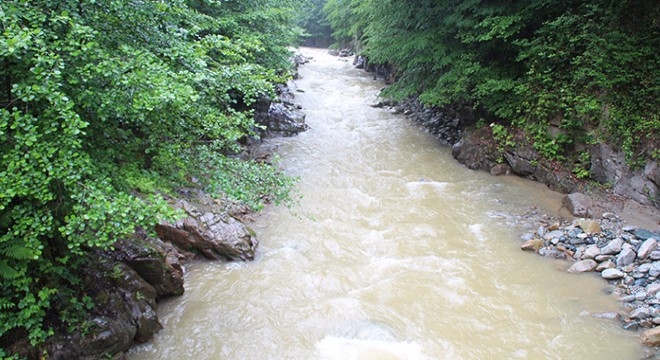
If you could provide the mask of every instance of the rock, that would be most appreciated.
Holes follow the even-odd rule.
[[[629,295],[622,297],[618,300],[624,303],[629,303],[635,301],[636,299],[634,295]]]
[[[574,193],[567,195],[563,198],[562,203],[569,211],[573,215],[577,217],[589,217],[590,213],[590,208],[592,205],[592,200],[587,196],[583,194],[579,193]]]
[[[534,165],[531,161],[524,158],[520,156],[516,153],[505,152],[504,157],[514,173],[520,176],[527,176],[532,174],[535,172],[537,165]]]
[[[657,234],[645,229],[637,229],[634,234],[636,237],[642,240],[646,240],[650,238],[660,239],[660,234]]]
[[[564,237],[564,232],[560,230],[555,230],[545,234],[543,237],[544,239],[549,240],[562,237],[563,235]]]
[[[654,251],[650,254],[650,258],[653,260],[660,260],[660,251]]]
[[[653,238],[648,238],[640,247],[637,253],[637,257],[641,259],[644,259],[648,258],[651,253],[656,250],[657,246],[657,240]]]
[[[600,247],[599,249],[597,245],[588,245],[583,253],[583,254],[582,258],[587,259],[593,259],[597,256],[600,255]]]
[[[220,259],[231,260],[253,260],[258,242],[253,232],[246,226],[232,217],[221,214],[206,213],[201,216],[191,217],[178,221],[174,224],[163,223],[156,225],[156,231],[161,239],[170,242],[187,250],[198,251],[207,258],[216,260]],[[190,210],[191,204],[187,203],[186,211],[191,215],[197,213]]]
[[[614,259],[614,256],[612,255],[604,255],[602,254],[595,257],[595,260],[601,262],[609,260]]]
[[[635,293],[635,300],[640,301],[644,300],[647,296],[647,293],[643,291],[642,291]]]
[[[656,346],[660,346],[660,327],[657,327],[652,329],[644,331],[641,335],[640,338],[641,342],[646,346],[650,346],[651,347]]]
[[[168,243],[164,243],[159,239],[150,239],[146,238],[140,241],[126,240],[121,240],[114,244],[115,251],[110,254],[117,260],[125,263],[134,270],[155,289],[158,297],[164,297],[183,294],[184,290],[183,283],[183,268],[181,262],[185,257],[175,247]]]
[[[615,263],[611,260],[606,260],[606,261],[599,263],[595,270],[599,272],[601,272],[607,269],[611,269],[616,267]]]
[[[623,267],[629,265],[633,263],[636,257],[636,255],[634,251],[630,248],[624,248],[619,254],[617,257],[616,263],[618,267]]]
[[[655,296],[659,291],[660,293],[660,283],[651,283],[653,284],[649,284],[646,288],[646,291],[649,296]]]
[[[578,225],[585,233],[589,234],[600,233],[602,230],[598,221],[594,220],[582,219],[578,219],[575,223],[577,227]]]
[[[525,251],[533,251],[538,252],[539,250],[544,244],[543,240],[535,239],[537,240],[529,240],[524,243],[521,245],[521,249]]]
[[[606,312],[604,313],[594,313],[590,315],[593,317],[603,319],[614,320],[618,320],[620,316],[619,315],[618,313],[614,312]]]
[[[577,273],[588,272],[593,270],[596,268],[597,264],[594,260],[589,259],[585,260],[579,261],[573,264],[568,270],[568,272],[573,273]]]
[[[645,319],[649,317],[651,317],[651,312],[648,308],[644,307],[640,307],[630,312],[630,318],[633,319]]]
[[[609,280],[613,280],[623,278],[625,274],[621,271],[615,268],[609,268],[611,269],[606,269],[602,271],[601,276],[605,279]]]
[[[601,249],[601,254],[606,255],[611,255],[618,254],[622,249],[624,241],[620,238],[616,238],[616,239],[610,241],[606,246]]]

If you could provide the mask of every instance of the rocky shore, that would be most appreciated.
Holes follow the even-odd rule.
[[[251,220],[251,210],[243,205],[226,200],[218,200],[198,189],[179,189],[178,197],[169,199],[171,205],[182,212],[183,217],[174,223],[162,223],[156,226],[154,234],[139,228],[132,238],[118,240],[111,250],[93,252],[83,261],[84,265],[76,271],[81,280],[81,294],[89,298],[94,305],[79,322],[84,325],[69,332],[65,330],[58,331],[37,349],[31,346],[26,338],[19,338],[8,350],[27,359],[41,359],[45,353],[49,359],[123,359],[127,350],[134,344],[147,342],[162,328],[156,312],[159,300],[184,293],[184,276],[186,263],[194,260],[253,261],[259,241],[246,223]],[[285,85],[277,88],[278,98],[274,100],[264,98],[255,105],[255,121],[264,128],[257,129],[260,137],[246,140],[247,150],[241,156],[245,158],[255,158],[253,151],[262,139],[275,136],[292,136],[307,129],[304,115],[292,101],[294,95]],[[293,61],[297,65],[306,61],[302,56]]]
[[[591,314],[598,317],[619,320],[624,328],[631,331],[640,331],[640,341],[649,348],[648,358],[660,357],[660,279],[660,205],[656,200],[660,191],[660,168],[656,162],[648,161],[642,169],[630,170],[622,153],[615,151],[605,144],[594,145],[589,149],[591,156],[590,172],[593,179],[603,185],[597,186],[578,179],[560,164],[543,159],[520,134],[513,135],[517,146],[503,150],[494,143],[489,127],[479,129],[475,125],[474,114],[462,114],[449,109],[425,108],[416,98],[401,102],[384,101],[371,105],[405,115],[452,148],[453,158],[471,169],[485,171],[493,175],[515,175],[544,183],[554,190],[566,193],[560,218],[535,213],[520,217],[525,226],[535,228],[522,236],[522,250],[534,252],[542,256],[561,259],[571,262],[567,270],[572,273],[595,273],[608,283],[608,288],[621,302],[621,311],[614,313]],[[375,73],[376,69],[364,67],[366,59],[356,57],[355,64]],[[386,73],[381,75],[385,81],[389,78]]]
[[[660,233],[626,224],[623,220],[613,213],[606,213],[597,219],[577,218],[571,221],[551,218],[546,218],[536,231],[526,233],[521,238],[524,242],[521,246],[521,250],[532,251],[542,256],[573,261],[567,271],[571,273],[585,273],[592,272],[597,274],[609,283],[609,287],[622,303],[621,313],[593,314],[595,316],[621,320],[624,328],[628,330],[645,330],[641,335],[642,344],[649,346],[660,346],[660,299]]]

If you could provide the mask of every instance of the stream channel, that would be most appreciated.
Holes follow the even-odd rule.
[[[261,242],[258,259],[245,263],[197,262],[187,267],[185,295],[162,302],[158,312],[164,327],[151,342],[132,348],[128,359],[602,359],[639,359],[642,353],[636,334],[623,330],[616,321],[597,318],[588,314],[619,310],[615,299],[603,291],[607,284],[596,276],[566,274],[566,264],[519,251],[521,230],[514,218],[536,205],[541,212],[557,214],[562,197],[544,186],[512,177],[495,177],[466,169],[452,158],[451,150],[403,116],[371,107],[383,85],[370,74],[353,68],[349,61],[328,55],[325,49],[300,49],[312,61],[301,67],[295,102],[302,105],[311,129],[294,137],[267,140],[281,158],[279,163],[290,175],[299,177],[298,190],[303,197],[297,206],[268,208],[252,226]]]

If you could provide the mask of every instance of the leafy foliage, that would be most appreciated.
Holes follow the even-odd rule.
[[[660,49],[660,9],[654,1],[566,1],[544,0],[506,2],[487,0],[450,1],[422,0],[386,0],[380,1],[328,0],[325,9],[337,42],[356,41],[355,47],[375,63],[393,63],[398,70],[398,81],[383,94],[395,98],[418,96],[425,105],[452,108],[467,114],[523,129],[543,154],[556,160],[576,155],[575,146],[590,141],[607,141],[624,149],[631,163],[644,157],[657,157],[657,149],[660,145],[660,119],[657,110],[660,106],[660,69],[657,54]]]
[[[70,270],[92,248],[107,248],[139,227],[150,229],[157,221],[177,216],[159,195],[173,185],[185,185],[192,174],[210,173],[213,178],[251,179],[248,187],[234,194],[228,186],[217,188],[258,208],[260,199],[271,193],[280,201],[286,197],[291,181],[254,164],[244,165],[226,159],[223,154],[239,150],[238,140],[253,133],[252,105],[261,97],[274,95],[274,85],[289,76],[288,49],[303,33],[297,25],[302,2],[291,0],[174,0],[165,2],[112,0],[100,1],[7,0],[0,4],[0,307],[0,339],[13,331],[25,331],[36,345],[54,332],[48,315],[73,321],[72,308],[87,306],[75,294],[76,281]],[[230,184],[237,186],[245,183],[240,180]],[[253,179],[264,175],[266,182]],[[216,159],[216,163],[201,160]]]

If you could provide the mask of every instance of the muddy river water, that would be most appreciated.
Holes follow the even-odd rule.
[[[132,349],[129,359],[638,359],[642,353],[635,334],[623,331],[618,323],[588,315],[618,309],[615,298],[602,292],[606,284],[596,276],[567,274],[563,264],[520,251],[520,231],[511,215],[524,213],[531,205],[553,214],[560,208],[560,196],[537,184],[510,177],[496,177],[466,169],[451,157],[451,150],[403,116],[370,107],[383,84],[371,75],[353,68],[349,62],[327,55],[325,50],[301,49],[314,60],[301,67],[295,101],[303,107],[311,130],[294,137],[269,140],[269,144],[278,148],[280,164],[289,174],[300,177],[298,189],[302,197],[297,206],[268,208],[252,226],[261,241],[258,259],[248,263],[197,262],[188,267],[185,295],[162,302],[158,311],[165,328],[149,343]]]

